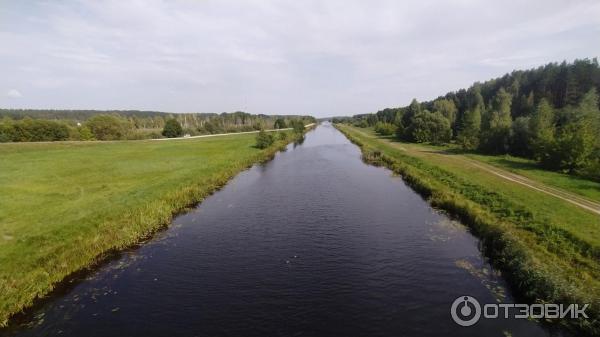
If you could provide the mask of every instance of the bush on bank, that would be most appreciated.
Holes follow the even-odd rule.
[[[275,139],[273,135],[269,134],[263,130],[262,130],[257,134],[256,138],[256,142],[255,146],[260,149],[262,149],[266,148],[270,146],[274,143]]]

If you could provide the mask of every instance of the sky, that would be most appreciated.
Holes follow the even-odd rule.
[[[258,0],[198,0],[16,1],[0,0],[0,108],[104,109],[132,109],[177,112],[228,112],[241,110],[252,113],[279,114],[308,114],[320,117],[374,112],[383,108],[408,105],[411,99],[427,100],[518,69],[528,69],[548,63],[600,56],[600,0],[573,0],[485,1],[463,0],[444,1]]]

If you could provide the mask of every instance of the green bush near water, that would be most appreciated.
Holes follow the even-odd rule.
[[[262,130],[257,134],[256,138],[256,142],[255,146],[260,149],[262,149],[266,148],[270,146],[274,143],[275,139],[274,136],[268,133],[263,130]]]
[[[305,125],[303,121],[299,119],[294,119],[289,123],[289,127],[291,127],[296,134],[303,134],[305,131]]]

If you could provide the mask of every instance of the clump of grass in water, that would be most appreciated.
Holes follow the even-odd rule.
[[[486,287],[495,298],[497,302],[501,302],[505,300],[506,296],[504,289],[497,281],[495,277],[499,276],[488,269],[484,267],[482,268],[478,268],[468,261],[464,259],[461,259],[454,262],[460,268],[465,270],[474,277],[480,280],[482,284]]]

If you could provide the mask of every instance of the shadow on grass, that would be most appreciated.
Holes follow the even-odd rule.
[[[395,137],[391,136],[382,137],[382,136],[377,137],[381,139],[387,139],[391,141],[389,142],[400,144],[414,144],[426,146],[439,147],[437,148],[424,148],[419,151],[426,153],[430,153],[450,155],[458,155],[473,154],[477,154],[477,152],[473,150],[466,150],[456,146],[448,145],[443,145],[428,143],[416,143],[399,140]]]
[[[542,168],[537,164],[533,162],[528,162],[511,160],[507,158],[501,157],[503,158],[495,158],[495,161],[499,164],[510,169],[521,170],[533,171],[534,170],[541,170]]]

